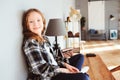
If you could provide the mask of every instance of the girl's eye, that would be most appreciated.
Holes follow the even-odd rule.
[[[33,21],[30,21],[30,23],[33,23]]]
[[[39,18],[37,21],[40,22]]]

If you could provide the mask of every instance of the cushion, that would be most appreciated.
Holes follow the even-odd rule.
[[[105,33],[105,30],[98,30],[98,34],[102,34]]]
[[[97,34],[97,31],[94,29],[90,29],[89,32],[91,34]]]

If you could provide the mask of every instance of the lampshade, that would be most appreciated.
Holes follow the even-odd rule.
[[[50,36],[61,36],[66,34],[65,24],[64,23],[61,19],[57,18],[55,19],[50,19],[48,24],[47,29],[45,35]]]

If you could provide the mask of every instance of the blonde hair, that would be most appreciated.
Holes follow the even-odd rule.
[[[45,29],[46,21],[42,13],[37,9],[30,9],[26,11],[23,15],[22,23],[23,29],[23,31],[24,39],[33,38],[40,42],[43,42],[44,40],[42,37],[41,35],[41,37],[34,33],[30,31],[28,27],[29,27],[28,24],[28,18],[30,14],[30,13],[35,12],[39,13],[41,15],[43,22],[43,27],[42,34],[44,34]]]

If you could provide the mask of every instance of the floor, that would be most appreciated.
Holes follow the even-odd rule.
[[[84,51],[80,50],[85,53],[82,54],[91,53],[99,54],[102,59],[108,68],[109,69],[111,69],[119,65],[120,65],[120,40],[110,40],[106,41],[86,41],[86,43],[84,43]],[[116,80],[120,80],[120,70],[112,73],[116,79]]]

